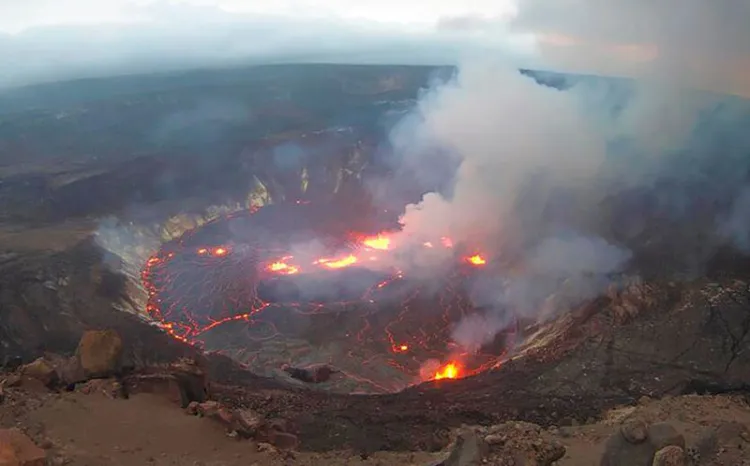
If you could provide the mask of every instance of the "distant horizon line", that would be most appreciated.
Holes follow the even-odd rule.
[[[97,76],[85,76],[57,79],[4,86],[0,86],[0,95],[31,88],[38,88],[59,85],[111,80],[141,78],[147,79],[151,78],[156,79],[174,77],[175,75],[194,74],[249,70],[255,68],[263,68],[303,66],[313,66],[387,68],[409,68],[456,69],[461,68],[459,64],[392,63],[378,63],[316,60],[314,61],[287,61],[256,63],[247,63],[221,66],[217,65],[186,67],[149,71],[141,70],[130,73],[121,73],[105,74]],[[515,67],[520,72],[545,73],[563,76],[573,76],[581,78],[596,78],[630,80],[636,79],[627,76],[603,75],[588,73],[565,71],[560,71],[538,67]]]

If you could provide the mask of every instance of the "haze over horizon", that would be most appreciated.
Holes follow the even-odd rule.
[[[263,5],[233,0],[90,0],[0,2],[0,61],[5,65],[0,73],[0,88],[73,78],[248,64],[309,62],[442,65],[489,59],[510,62],[520,67],[673,81],[678,85],[750,96],[750,83],[744,78],[750,71],[750,31],[744,26],[750,14],[750,0],[705,2],[671,0],[657,4],[619,0],[564,0],[551,4],[538,0],[477,0],[473,2],[415,0],[409,3],[367,0],[354,3],[341,0],[286,0]]]

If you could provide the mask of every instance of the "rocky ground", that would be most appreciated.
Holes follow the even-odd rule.
[[[616,407],[582,423],[571,419],[563,425],[544,426],[516,420],[480,425],[465,425],[449,430],[427,451],[360,451],[349,449],[334,449],[324,452],[309,451],[296,424],[298,416],[233,406],[228,399],[219,400],[226,389],[211,381],[199,362],[187,359],[130,372],[122,366],[123,339],[114,331],[93,331],[85,333],[74,356],[67,357],[51,354],[15,368],[7,366],[0,382],[0,464],[21,466],[64,465],[96,466],[119,465],[160,465],[213,466],[298,464],[303,465],[406,465],[459,466],[482,465],[645,465],[673,466],[686,465],[750,465],[750,406],[746,397],[734,395],[711,396],[686,395],[655,400],[643,396],[636,404]],[[274,388],[260,388],[254,393],[271,405],[285,395]]]

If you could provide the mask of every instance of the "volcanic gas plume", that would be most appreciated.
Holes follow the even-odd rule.
[[[442,176],[447,165],[457,168],[427,188],[419,201],[408,204],[400,220],[403,228],[391,239],[397,245],[430,235],[447,236],[457,243],[478,247],[500,265],[473,286],[473,301],[487,312],[465,317],[455,328],[452,340],[469,351],[493,339],[494,332],[508,329],[518,318],[539,321],[549,320],[595,296],[628,275],[670,274],[671,278],[699,273],[719,245],[733,243],[733,247],[747,251],[747,195],[750,140],[744,130],[750,118],[750,106],[735,99],[684,89],[662,80],[630,82],[559,76],[554,85],[505,63],[484,61],[460,67],[452,78],[425,92],[415,109],[391,131],[394,176],[374,191],[386,206],[391,203],[389,183],[419,171],[418,180]]]
[[[333,227],[324,214],[327,209],[306,202],[286,205],[273,205],[219,219],[166,244],[147,262],[141,277],[149,292],[148,311],[173,337],[214,350],[222,350],[253,367],[326,362],[338,368],[357,390],[383,392],[397,390],[421,381],[460,378],[499,364],[505,349],[504,337],[487,343],[485,350],[469,354],[450,342],[453,323],[475,311],[467,286],[491,264],[481,251],[457,247],[449,237],[437,237],[422,243],[422,252],[449,259],[450,265],[439,281],[413,278],[398,266],[402,254],[414,254],[413,250],[403,251],[391,242],[395,231],[368,232],[351,230],[345,223]],[[273,356],[267,346],[274,340],[293,346],[290,341],[308,340],[294,352]],[[320,346],[338,347],[325,361],[311,347],[311,341]],[[296,226],[289,229],[289,218],[295,219]]]

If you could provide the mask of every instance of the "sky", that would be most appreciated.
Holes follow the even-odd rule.
[[[525,66],[566,71],[672,80],[679,76],[686,85],[750,96],[750,28],[745,27],[750,14],[750,0],[663,0],[659,2],[644,0],[323,0],[170,0],[0,0],[0,87],[66,78],[255,62],[319,61],[357,63],[453,64],[480,56],[503,57]]]

